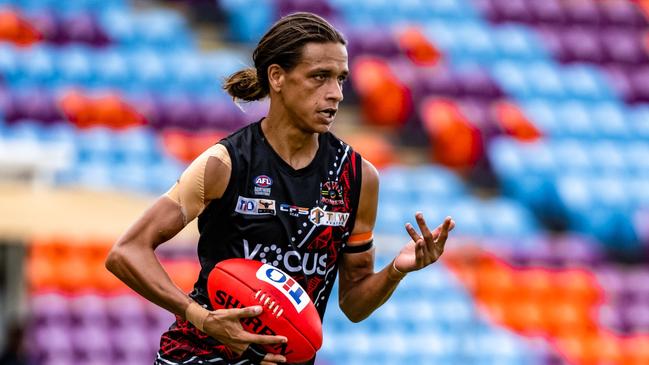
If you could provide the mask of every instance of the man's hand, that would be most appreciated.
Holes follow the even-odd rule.
[[[263,345],[285,343],[288,339],[283,336],[260,335],[248,332],[243,327],[240,322],[241,319],[245,318],[258,316],[262,311],[262,306],[254,306],[244,308],[215,310],[210,312],[204,323],[204,332],[227,346],[236,353],[240,355],[247,349],[250,344],[256,344]],[[264,358],[260,365],[273,365],[286,362],[286,358],[281,355],[268,353]]]
[[[415,216],[421,233],[421,236],[409,222],[405,227],[412,240],[407,243],[396,258],[394,264],[397,270],[404,273],[419,270],[437,261],[443,253],[448,234],[455,226],[455,222],[448,216],[441,225],[431,232],[427,226],[422,213],[418,212]]]

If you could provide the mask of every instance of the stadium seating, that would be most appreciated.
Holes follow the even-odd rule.
[[[354,145],[374,147],[363,154],[382,169],[376,243],[405,241],[404,226],[419,209],[431,223],[450,215],[458,222],[452,243],[466,254],[475,243],[497,256],[452,256],[426,270],[408,275],[390,301],[360,325],[348,322],[332,298],[325,320],[325,342],[317,364],[616,364],[649,364],[649,286],[649,270],[608,261],[606,251],[641,252],[649,243],[649,54],[646,50],[648,21],[631,1],[490,0],[384,1],[372,0],[218,0],[227,21],[226,40],[249,46],[279,15],[298,10],[312,10],[330,18],[347,36],[352,80],[348,94],[358,98],[366,124],[390,128],[396,137],[423,141],[430,150],[428,166],[399,167],[390,139],[368,135],[349,140]],[[185,18],[169,8],[137,9],[125,0],[0,0],[0,9],[40,34],[32,39],[4,37],[14,28],[0,32],[0,174],[33,174],[48,184],[160,194],[170,187],[190,160],[223,136],[265,115],[267,103],[234,105],[219,86],[223,78],[245,65],[246,54],[228,47],[208,52],[200,51]],[[62,236],[33,240],[28,261],[31,356],[38,364],[150,364],[162,333],[174,319],[167,312],[137,297],[102,267],[109,242],[79,241]],[[190,290],[198,269],[192,252],[180,252],[163,259],[166,268],[184,290]],[[470,174],[481,168],[496,176],[501,195],[484,197]],[[547,227],[568,229],[573,235],[547,235]],[[389,263],[390,257],[379,255],[377,268]]]

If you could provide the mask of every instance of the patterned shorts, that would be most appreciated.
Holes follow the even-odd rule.
[[[174,365],[181,364],[185,365],[204,364],[226,365],[235,364],[243,365],[248,363],[248,360],[240,359],[229,349],[218,341],[196,329],[192,324],[177,315],[176,320],[166,332],[161,336],[160,347],[154,365]]]

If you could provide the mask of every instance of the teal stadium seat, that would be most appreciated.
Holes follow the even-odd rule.
[[[256,42],[262,36],[266,30],[272,23],[275,12],[275,5],[273,1],[269,0],[220,0],[219,4],[228,16],[229,34],[232,39],[239,42],[248,43]]]

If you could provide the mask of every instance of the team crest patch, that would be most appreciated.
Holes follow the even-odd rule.
[[[292,205],[286,204],[281,204],[280,207],[280,211],[286,212],[291,216],[295,217],[299,217],[303,215],[305,216],[309,214],[309,209],[307,208]]]
[[[275,201],[268,199],[246,198],[239,195],[237,204],[235,210],[238,213],[248,215],[276,215]]]
[[[343,190],[341,185],[336,181],[329,180],[321,185],[321,202],[327,205],[335,206],[344,204],[343,195]]]
[[[265,175],[260,175],[254,178],[254,195],[260,195],[269,196],[271,193],[271,188],[273,181],[269,176]]]
[[[349,218],[349,213],[324,211],[321,207],[317,207],[310,210],[309,219],[314,225],[318,226],[322,225],[329,226],[344,226]]]

